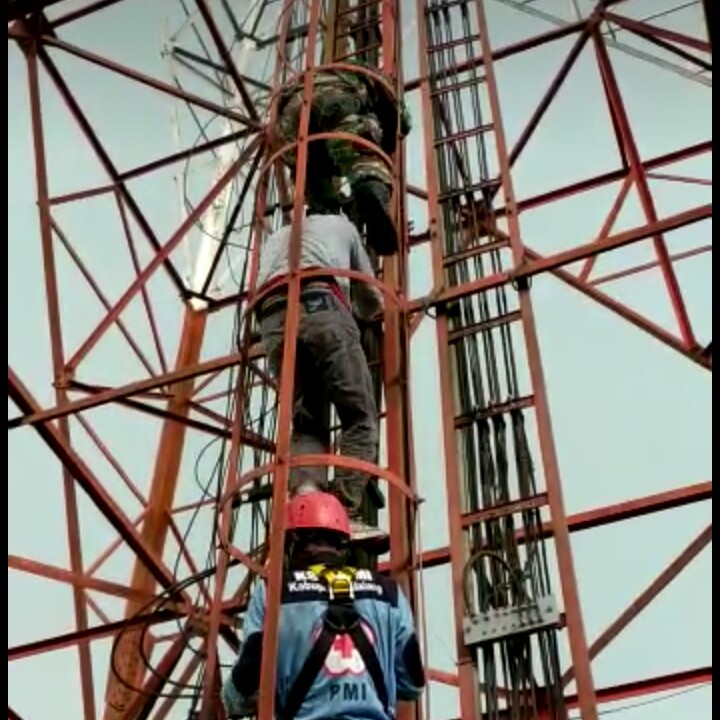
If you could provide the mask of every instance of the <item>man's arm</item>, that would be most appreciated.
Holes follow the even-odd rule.
[[[419,697],[426,683],[425,671],[410,605],[406,597],[400,589],[398,589],[398,604],[396,609],[397,619],[395,634],[395,670],[398,699],[404,701],[414,701]]]
[[[352,278],[351,283],[354,302],[358,316],[364,320],[370,320],[381,313],[384,305],[382,293],[376,286],[364,281]],[[362,240],[354,225],[348,221],[349,230],[352,234],[352,241],[350,258],[351,262],[351,270],[358,271],[371,278],[375,278],[375,273],[368,255],[363,245]]]
[[[244,631],[245,637],[240,654],[223,686],[223,701],[230,718],[246,717],[253,714],[256,708],[257,692],[259,688],[265,609],[265,584],[261,581],[256,584],[249,601],[244,621]]]

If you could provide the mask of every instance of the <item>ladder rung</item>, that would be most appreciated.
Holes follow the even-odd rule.
[[[465,45],[469,45],[473,42],[481,39],[479,35],[473,35],[433,45],[429,45],[426,50],[430,53],[440,52]]]
[[[430,6],[426,6],[424,11],[426,15],[430,15],[451,9],[458,6],[468,6],[468,0],[446,0],[446,2]]]
[[[361,3],[347,8],[336,13],[336,17],[344,17],[351,14],[373,7],[379,8],[381,0],[370,0],[369,2]]]
[[[351,53],[335,58],[335,62],[342,62],[355,57],[363,53],[371,52],[382,48],[382,43],[375,43],[377,44],[370,45],[357,49]]]
[[[500,186],[501,183],[499,178],[490,178],[471,185],[452,189],[439,194],[438,198],[439,202],[443,202],[459,198],[468,195],[473,195],[477,192],[482,192],[483,190],[492,189]]]
[[[430,91],[430,97],[436,97],[441,96],[457,90],[461,90],[481,85],[486,81],[485,76],[474,78],[449,85],[435,88]],[[433,78],[431,74],[430,81],[432,83]]]
[[[381,23],[379,19],[373,19],[365,23],[353,25],[351,29],[346,32],[336,34],[335,38],[339,39],[352,36],[359,32],[364,32],[372,28],[380,31],[380,27]]]
[[[441,138],[436,138],[433,145],[437,148],[452,142],[465,140],[494,130],[494,124],[489,123]]]
[[[469,247],[455,253],[448,255],[443,258],[443,265],[447,267],[491,252],[495,252],[504,249],[509,246],[509,239],[502,239]]]
[[[455,417],[455,428],[460,429],[468,426],[479,420],[483,420],[502,415],[518,410],[527,409],[534,406],[534,396],[528,396],[526,397],[517,399],[497,404],[460,415]]]
[[[478,510],[463,513],[462,518],[463,526],[466,528],[479,523],[486,522],[506,517],[531,510],[544,508],[548,503],[548,497],[547,493],[541,493],[529,497],[512,500],[501,504],[489,506]]]
[[[514,311],[504,315],[489,319],[482,322],[455,329],[449,333],[448,340],[450,344],[455,344],[468,337],[474,336],[492,329],[498,328],[510,325],[520,320],[521,316],[520,311]]]

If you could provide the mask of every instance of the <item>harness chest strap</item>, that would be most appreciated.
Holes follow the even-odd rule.
[[[354,598],[353,583],[357,572],[355,568],[330,569],[323,565],[316,565],[309,568],[327,587],[329,593],[328,608],[323,619],[323,627],[288,693],[284,707],[277,713],[277,720],[294,720],[312,686],[321,670],[337,636],[348,635],[352,640],[363,661],[373,683],[375,691],[385,712],[389,717],[389,699],[382,669],[376,653],[361,624],[361,618],[355,609],[353,602]]]

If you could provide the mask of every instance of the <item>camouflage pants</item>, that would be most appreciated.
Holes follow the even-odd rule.
[[[306,198],[308,202],[322,205],[323,201],[337,198],[337,193],[332,180],[336,177],[346,177],[352,187],[360,181],[369,178],[377,179],[389,186],[393,183],[390,171],[375,151],[345,139],[326,139],[309,143],[309,168],[306,185]],[[318,87],[313,101],[310,120],[310,135],[321,133],[338,132],[354,135],[380,146],[382,139],[382,128],[375,114],[367,111],[365,99],[360,92],[351,92],[331,87]],[[278,122],[278,139],[284,144],[295,141],[298,133],[302,102],[302,94],[296,91],[284,106]],[[285,153],[284,162],[293,169],[296,164],[296,148]]]
[[[379,438],[378,415],[370,372],[361,343],[360,331],[350,311],[330,292],[310,290],[303,292],[297,347],[291,455],[330,453],[330,404],[334,406],[341,424],[340,455],[377,463]],[[261,336],[271,371],[279,378],[284,340],[285,306],[281,304],[274,311],[272,305],[260,317]],[[366,473],[336,467],[331,488],[352,515],[357,517],[364,499],[369,478]],[[290,493],[294,495],[328,487],[326,467],[294,467],[290,476]]]

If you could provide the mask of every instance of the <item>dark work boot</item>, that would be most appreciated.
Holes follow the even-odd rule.
[[[357,203],[354,197],[350,196],[351,197],[343,197],[341,201],[341,209],[344,214],[356,227],[361,234],[363,231],[363,224],[359,215],[357,207]]]
[[[359,222],[365,226],[368,243],[379,256],[387,256],[395,254],[399,248],[399,239],[397,230],[390,214],[390,204],[391,192],[389,187],[380,180],[373,178],[364,178],[356,183],[353,188],[353,193],[356,204]]]

